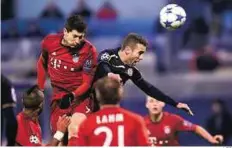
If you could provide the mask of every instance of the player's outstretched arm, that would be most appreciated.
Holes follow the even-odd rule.
[[[151,84],[144,79],[141,74],[137,69],[135,69],[132,78],[132,80],[134,84],[147,94],[147,95],[157,99],[158,100],[173,106],[183,110],[187,112],[191,115],[193,115],[192,111],[191,110],[188,106],[187,104],[182,103],[178,103],[173,99],[161,92],[161,91]]]
[[[49,146],[56,146],[60,143],[64,136],[64,134],[67,130],[68,127],[70,123],[70,118],[68,116],[64,115],[65,116],[59,117],[57,124],[57,130],[53,137],[52,141],[47,145]]]
[[[197,125],[195,130],[194,132],[198,135],[202,137],[210,143],[215,145],[220,144],[223,142],[223,136],[221,135],[217,135],[213,136],[207,131],[202,127],[198,125]]]
[[[37,81],[38,87],[42,90],[44,90],[44,87],[46,79],[47,63],[48,57],[48,53],[44,51],[41,53],[41,54],[37,63]]]
[[[168,96],[163,93],[158,89],[144,79],[141,74],[137,69],[135,69],[132,77],[132,80],[134,84],[147,94],[147,95],[157,99],[158,100],[166,103],[175,107],[176,107],[178,103],[174,100]]]

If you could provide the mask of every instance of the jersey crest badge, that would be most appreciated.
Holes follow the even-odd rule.
[[[84,70],[89,72],[90,70],[91,72],[92,62],[89,58],[88,61],[87,59],[83,66],[83,68]]]
[[[104,61],[108,61],[110,59],[110,55],[107,53],[105,53],[101,55],[101,60]]]
[[[164,129],[164,133],[166,134],[170,134],[171,132],[171,128],[169,126],[165,126]]]
[[[77,54],[74,54],[73,57],[73,62],[76,63],[78,62],[79,58]]]
[[[32,135],[29,137],[30,143],[34,144],[38,144],[39,142],[39,138],[37,136],[33,135]]]
[[[130,77],[131,76],[133,75],[133,69],[132,68],[128,68],[127,73]]]

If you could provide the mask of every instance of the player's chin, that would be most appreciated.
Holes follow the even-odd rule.
[[[160,111],[156,110],[152,110],[151,112],[153,115],[157,115],[160,114]]]
[[[135,66],[137,65],[137,62],[134,62],[130,65]]]

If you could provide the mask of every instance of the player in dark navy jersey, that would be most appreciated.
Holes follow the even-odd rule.
[[[121,47],[116,49],[111,49],[102,51],[99,55],[98,58],[98,65],[95,76],[94,81],[94,82],[100,78],[101,78],[108,75],[110,77],[116,78],[124,84],[125,84],[128,79],[132,80],[134,84],[138,87],[148,95],[158,99],[159,100],[173,106],[186,111],[190,114],[193,115],[192,111],[191,110],[188,106],[187,104],[182,103],[178,103],[168,96],[163,93],[143,78],[140,72],[135,66],[136,64],[142,60],[145,52],[146,52],[148,44],[146,40],[141,36],[137,34],[133,33],[130,33],[124,40]]]
[[[3,136],[3,133],[2,132],[5,131],[5,133],[7,140],[7,146],[13,146],[15,145],[15,141],[17,130],[17,123],[16,116],[14,112],[14,111],[16,104],[16,97],[15,90],[12,84],[5,76],[1,74],[1,114],[2,112],[1,121],[1,133]],[[5,128],[5,130],[2,129]],[[2,139],[1,140],[2,142]]]

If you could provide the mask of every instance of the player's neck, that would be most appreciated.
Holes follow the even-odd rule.
[[[38,120],[38,116],[36,115],[35,115],[34,111],[29,110],[24,108],[23,111],[23,112],[25,115],[26,116],[30,118],[34,121],[37,121]]]
[[[74,46],[73,47],[69,45],[65,39],[63,38],[61,41],[61,45],[66,46],[64,47],[69,47],[73,48]]]
[[[158,114],[150,114],[150,118],[152,122],[160,122],[163,116],[163,112],[162,112]]]
[[[114,105],[110,105],[106,104],[108,105],[102,105],[101,104],[100,109],[109,108],[115,107],[119,107],[119,104]]]
[[[120,49],[118,52],[118,54],[121,60],[124,64],[127,64],[126,60],[127,62],[124,52]]]
[[[61,45],[66,46],[68,46],[67,43],[64,38],[61,40]]]

